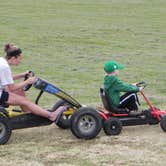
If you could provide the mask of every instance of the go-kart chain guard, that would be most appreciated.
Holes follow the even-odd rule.
[[[81,107],[80,103],[79,103],[69,95],[63,91],[52,84],[47,82],[47,81],[40,78],[38,78],[36,82],[32,85],[37,89],[40,89],[42,91],[55,95],[60,98],[64,100],[69,103],[78,108]]]

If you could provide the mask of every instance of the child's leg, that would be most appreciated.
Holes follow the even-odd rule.
[[[139,103],[138,98],[136,93],[127,93],[123,95],[123,97],[122,95],[120,99],[120,103],[119,107],[122,108],[126,108],[130,110],[138,110]]]

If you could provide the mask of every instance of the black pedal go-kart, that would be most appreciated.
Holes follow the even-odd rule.
[[[128,113],[127,114],[125,109],[122,109],[114,107],[108,97],[107,93],[104,88],[100,88],[100,94],[104,109],[97,110],[92,108],[83,107],[79,109],[75,112],[74,113],[71,118],[71,130],[74,135],[78,138],[83,139],[91,139],[96,137],[102,128],[103,128],[104,131],[106,135],[117,135],[121,133],[123,125],[124,126],[145,125],[145,124],[154,125],[160,123],[160,125],[163,131],[166,132],[166,110],[162,111],[152,105],[149,99],[145,96],[144,91],[140,92],[149,107],[147,110],[137,111],[132,111]],[[147,84],[145,82],[141,82],[137,84],[137,86],[141,86],[145,88]],[[106,114],[104,110],[108,110]]]
[[[30,113],[21,112],[23,111],[17,109],[17,110],[13,107],[4,105],[0,105],[0,145],[3,144],[7,143],[11,135],[12,131],[13,130],[27,128],[40,126],[49,125],[53,123],[52,121],[46,118]],[[73,98],[68,94],[54,85],[40,78],[37,78],[36,82],[32,85],[28,85],[23,89],[26,91],[33,87],[39,90],[39,94],[37,96],[35,103],[38,104],[39,100],[44,92],[54,95],[59,98],[60,98],[54,105],[50,110],[51,111],[56,109],[61,106],[66,106],[66,110],[61,116],[57,124],[60,128],[65,129],[70,127],[70,118],[74,111],[81,107],[81,104]],[[28,80],[28,75],[24,78]],[[32,77],[34,75],[33,71],[32,73]]]

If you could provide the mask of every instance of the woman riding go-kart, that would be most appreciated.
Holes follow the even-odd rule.
[[[64,119],[65,125],[62,120],[63,120],[62,115],[64,111],[67,112],[65,117],[68,117],[74,109],[82,106],[78,102],[69,95],[64,92],[55,86],[51,84],[44,80],[34,77],[33,72],[28,72],[13,77],[11,73],[10,66],[8,65],[14,65],[16,66],[20,64],[22,57],[22,53],[21,49],[20,49],[15,46],[11,44],[7,44],[5,47],[6,57],[0,57],[0,144],[5,144],[10,137],[12,129],[16,129],[30,127],[43,125],[50,124],[54,122],[62,128],[69,128],[69,122]],[[42,108],[38,105],[38,101],[41,96],[43,92],[51,93],[61,98],[62,100],[54,105],[54,107],[50,110],[46,110]],[[41,90],[36,100],[36,104],[32,102],[25,97],[22,89],[25,91],[29,89],[32,85],[36,88]],[[17,105],[21,107],[20,111],[8,108],[7,109],[8,105],[13,105],[13,106]],[[14,83],[13,78],[16,79],[21,78],[25,76],[25,81],[18,83]],[[68,111],[70,107],[73,108],[70,112]],[[64,107],[65,104],[68,107]]]
[[[49,125],[53,123],[55,122],[53,121],[52,121],[47,118],[37,115],[31,113],[27,113],[10,106],[4,105],[0,105],[0,144],[6,144],[9,139],[13,130],[40,126]],[[47,93],[57,96],[60,100],[54,104],[52,108],[47,111],[53,112],[51,110],[55,110],[62,106],[66,108],[65,112],[62,113],[64,114],[59,114],[58,121],[56,124],[59,128],[65,129],[70,127],[70,118],[74,111],[75,111],[82,106],[74,99],[69,95],[54,85],[40,78],[37,78],[35,83],[32,85],[34,86],[30,85],[24,90],[30,89],[28,88],[33,87],[39,90],[39,94],[37,95],[35,103],[38,104],[41,97],[44,92]]]

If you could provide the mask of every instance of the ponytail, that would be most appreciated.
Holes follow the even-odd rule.
[[[9,59],[13,57],[17,57],[20,56],[21,52],[22,54],[22,50],[14,45],[12,44],[7,44],[4,46],[4,50],[6,53],[6,58]]]

